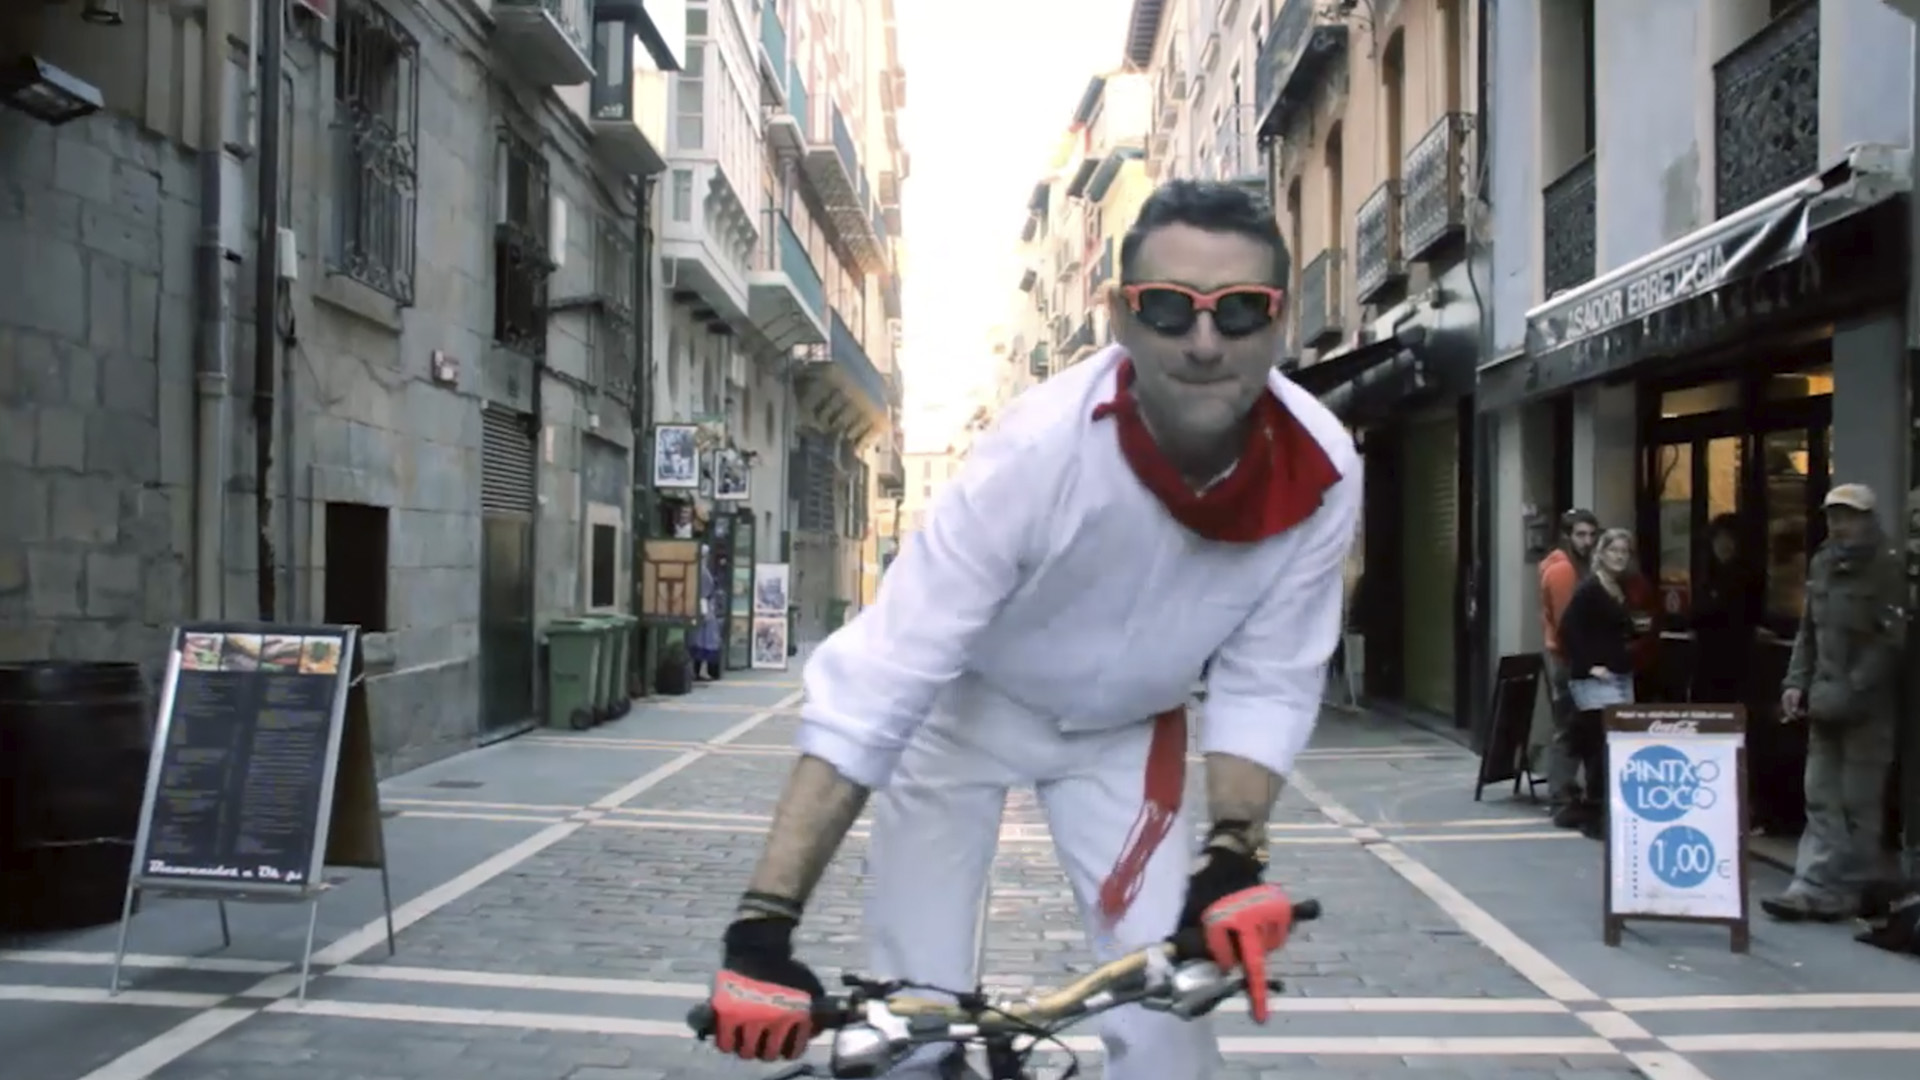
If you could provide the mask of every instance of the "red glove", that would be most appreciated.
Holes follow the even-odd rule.
[[[1229,895],[1208,907],[1201,918],[1207,949],[1214,963],[1226,971],[1238,966],[1244,970],[1251,1017],[1256,1024],[1265,1024],[1269,1018],[1267,955],[1285,947],[1293,922],[1293,904],[1278,885],[1263,884]]]
[[[717,1050],[745,1059],[763,1061],[794,1060],[803,1055],[812,1036],[812,1006],[825,992],[817,976],[793,956],[791,939],[794,923],[789,919],[751,918],[735,922],[726,932],[723,968],[717,975],[709,1002],[714,1014],[714,1036]]]
[[[1246,981],[1250,1015],[1256,1023],[1265,1023],[1269,1017],[1266,958],[1286,944],[1293,920],[1292,902],[1278,886],[1262,883],[1263,867],[1259,860],[1228,847],[1207,847],[1205,863],[1192,876],[1179,927],[1201,930],[1210,959],[1223,970],[1243,969]]]

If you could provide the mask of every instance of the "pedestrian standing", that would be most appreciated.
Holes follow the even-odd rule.
[[[1876,876],[1883,826],[1883,792],[1894,748],[1899,702],[1899,665],[1906,625],[1904,559],[1888,542],[1875,513],[1875,493],[1864,484],[1842,484],[1831,489],[1823,504],[1829,532],[1810,562],[1805,605],[1781,695],[1782,722],[1806,721],[1809,735],[1805,782],[1807,823],[1797,853],[1794,879],[1782,895],[1762,900],[1762,909],[1776,919],[1835,921],[1856,915],[1863,886]]]
[[[1599,527],[1597,517],[1589,510],[1573,509],[1560,516],[1560,544],[1540,562],[1539,587],[1543,635],[1543,658],[1553,719],[1553,740],[1549,750],[1549,795],[1555,826],[1577,829],[1581,823],[1579,772],[1580,757],[1573,728],[1575,711],[1569,694],[1569,668],[1562,644],[1560,629],[1563,613],[1581,580],[1585,578]]]
[[[1632,568],[1634,543],[1631,532],[1618,528],[1604,531],[1595,544],[1591,575],[1576,588],[1561,617],[1561,641],[1570,671],[1569,694],[1575,712],[1570,742],[1586,776],[1586,799],[1574,812],[1577,827],[1590,836],[1604,836],[1606,778],[1603,709],[1635,701],[1633,644],[1639,635],[1626,587]]]

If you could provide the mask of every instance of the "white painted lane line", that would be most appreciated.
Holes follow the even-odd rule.
[[[394,817],[412,819],[457,820],[482,821],[500,823],[526,823],[549,824],[563,820],[563,815],[541,815],[459,810],[438,811],[415,809],[405,809],[395,812]]]
[[[1597,999],[1599,996],[1436,873],[1392,843],[1374,843],[1367,848],[1509,966],[1549,996],[1560,1001]],[[1308,778],[1297,773],[1290,782],[1299,793],[1317,806],[1328,819],[1351,828],[1366,828],[1363,821]]]
[[[129,968],[263,975],[286,970],[291,966],[285,962],[217,957],[196,957],[130,953],[123,959],[123,966]],[[7,962],[75,966],[104,966],[112,963],[113,953],[104,951],[40,950],[27,949],[23,950],[0,950],[0,963]]]
[[[217,1007],[200,1013],[85,1075],[79,1080],[144,1080],[255,1014],[257,1009]]]
[[[171,1008],[205,1009],[220,1005],[228,999],[228,995],[220,994],[141,990],[123,990],[117,995],[111,995],[103,988],[33,985],[18,985],[0,984],[0,1001],[57,1004],[103,1004]]]
[[[1713,1080],[1710,1076],[1680,1054],[1669,1051],[1628,1052],[1624,1057],[1648,1080]]]
[[[1470,833],[1440,833],[1426,834],[1395,831],[1395,840],[1407,844],[1504,842],[1527,841],[1561,841],[1585,838],[1577,830],[1553,830]]]
[[[1679,1053],[1761,1053],[1859,1051],[1920,1051],[1920,1031],[1878,1031],[1865,1032],[1753,1033],[1718,1035],[1665,1036],[1661,1041]]]
[[[1655,1038],[1652,1034],[1631,1017],[1622,1012],[1605,1010],[1575,1012],[1576,1017],[1597,1034],[1604,1038],[1616,1040],[1623,1039],[1638,1039],[1643,1040]]]
[[[1436,821],[1411,821],[1383,820],[1370,823],[1375,827],[1396,832],[1403,830],[1432,828],[1447,829],[1504,828],[1518,825],[1527,826],[1540,826],[1547,822],[1546,815],[1455,819]]]
[[[499,1010],[490,1010],[310,999],[303,1004],[296,999],[280,999],[265,1006],[266,1012],[402,1023],[504,1027],[530,1030],[647,1037],[692,1038],[685,1022]]]
[[[480,801],[408,797],[395,797],[382,795],[380,802],[383,807],[419,807],[431,809],[492,810],[533,813],[537,812],[564,814],[580,809],[577,805],[562,804]]]
[[[330,971],[331,976],[353,979],[496,989],[578,993],[612,996],[700,1001],[708,996],[709,988],[706,984],[661,982],[648,980],[487,972],[381,965],[344,965]]]
[[[1887,992],[1883,993],[1823,993],[1683,996],[1624,998],[1609,999],[1608,1005],[1621,1012],[1640,1013],[1806,1010],[1899,1010],[1920,1009],[1920,993]]]

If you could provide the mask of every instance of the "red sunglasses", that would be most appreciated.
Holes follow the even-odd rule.
[[[1202,292],[1177,283],[1148,282],[1121,286],[1121,295],[1141,323],[1157,333],[1173,337],[1184,336],[1192,330],[1203,311],[1212,313],[1216,329],[1223,336],[1230,338],[1246,337],[1264,330],[1280,317],[1285,305],[1286,291],[1278,287],[1250,284],[1230,285],[1211,292]]]

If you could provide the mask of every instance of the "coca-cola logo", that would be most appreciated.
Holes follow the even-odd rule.
[[[1673,720],[1655,720],[1650,722],[1646,729],[1650,733],[1685,734],[1699,734],[1699,721],[1688,719],[1675,719]]]

